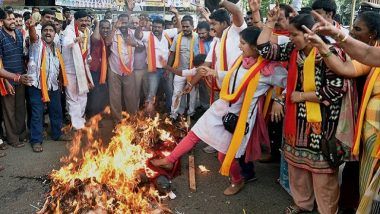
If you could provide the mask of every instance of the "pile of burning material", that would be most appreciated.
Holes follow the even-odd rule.
[[[161,213],[170,212],[159,203],[163,196],[158,191],[155,184],[165,182],[159,173],[149,168],[147,164],[151,158],[166,156],[175,146],[177,141],[186,134],[186,123],[180,123],[176,128],[169,120],[158,115],[154,118],[146,118],[141,115],[133,117],[125,115],[125,119],[113,130],[115,134],[107,145],[101,139],[93,136],[99,136],[98,122],[101,120],[101,116],[96,116],[82,132],[76,135],[71,145],[69,156],[62,158],[63,166],[50,174],[51,182],[51,190],[43,208],[38,213]],[[172,177],[175,172],[169,172],[167,176]]]

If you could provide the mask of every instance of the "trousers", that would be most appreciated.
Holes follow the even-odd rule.
[[[70,116],[73,128],[78,130],[84,128],[85,124],[85,118],[84,116],[87,103],[87,93],[79,94],[79,90],[77,81],[76,74],[67,73],[68,84],[66,87],[66,94],[67,110]]]

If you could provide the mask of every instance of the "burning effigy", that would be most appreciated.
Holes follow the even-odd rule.
[[[38,213],[164,213],[171,212],[161,202],[163,191],[158,189],[156,184],[162,182],[162,176],[169,179],[178,173],[178,167],[171,172],[163,171],[157,172],[149,166],[149,160],[153,158],[167,156],[175,146],[177,141],[186,134],[186,122],[181,122],[174,126],[168,118],[158,115],[154,118],[148,118],[140,114],[132,117],[126,114],[122,122],[115,127],[113,136],[109,142],[103,142],[100,136],[100,130],[98,124],[103,116],[99,115],[95,116],[84,130],[76,134],[69,148],[69,155],[61,159],[63,166],[58,170],[53,170],[50,175],[51,183],[51,188],[44,206]]]

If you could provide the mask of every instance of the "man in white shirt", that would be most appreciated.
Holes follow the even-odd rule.
[[[66,67],[68,83],[66,90],[66,97],[68,113],[69,113],[74,130],[79,130],[85,127],[85,119],[84,115],[87,102],[87,94],[92,86],[93,88],[93,83],[90,71],[88,65],[88,60],[90,56],[90,40],[89,29],[87,29],[87,22],[88,14],[83,9],[74,13],[74,22],[67,26],[64,32],[62,44],[62,49],[63,59]]]

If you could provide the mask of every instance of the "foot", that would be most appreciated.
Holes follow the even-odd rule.
[[[57,139],[54,140],[56,141],[72,141],[73,139],[72,134],[63,134]]]
[[[0,158],[4,157],[5,155],[6,157],[6,153],[4,152],[0,152]]]
[[[171,170],[173,167],[173,163],[169,162],[166,158],[161,158],[163,159],[155,159],[151,160],[151,164],[156,167],[159,167],[164,169]]]
[[[218,151],[216,149],[210,146],[207,146],[202,149],[205,153],[210,154],[215,153]]]
[[[225,188],[224,195],[229,196],[237,194],[244,186],[244,181],[240,181],[242,182],[236,184],[232,184],[228,187],[226,189]]]
[[[8,148],[6,144],[7,143],[3,143],[5,142],[1,139],[0,140],[0,150],[6,150]]]
[[[33,145],[32,143],[32,148],[33,152],[34,152],[38,153],[43,152],[43,148],[41,143],[34,143]]]
[[[20,142],[10,143],[9,144],[9,145],[15,148],[20,148],[25,146],[25,143],[18,141]]]

